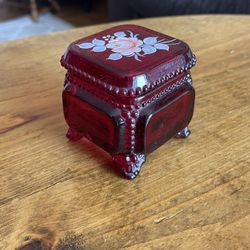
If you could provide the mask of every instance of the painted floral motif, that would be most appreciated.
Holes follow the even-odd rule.
[[[107,59],[110,60],[119,60],[125,57],[132,57],[140,62],[142,57],[146,55],[152,54],[160,50],[169,51],[171,45],[179,44],[179,42],[175,42],[176,39],[169,40],[167,41],[164,39],[159,40],[158,37],[147,37],[142,40],[138,38],[139,34],[134,34],[130,31],[127,31],[127,33],[121,31],[113,34],[114,35],[110,35],[102,36],[103,40],[97,39],[93,39],[92,42],[77,44],[81,49],[92,49],[93,52],[102,52],[108,49],[112,51],[112,52]]]

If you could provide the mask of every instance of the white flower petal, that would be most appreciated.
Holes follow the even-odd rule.
[[[88,49],[94,47],[94,44],[90,43],[81,43],[83,44],[78,44],[77,46],[83,49]]]
[[[110,56],[106,59],[113,60],[118,60],[122,58],[122,55],[118,53],[114,53],[110,54]]]
[[[96,38],[92,40],[92,42],[94,45],[103,46],[105,43],[105,41],[98,39],[96,39]]]
[[[117,32],[113,34],[117,37],[125,37],[126,36],[125,32]]]
[[[104,46],[95,46],[92,50],[92,51],[97,52],[102,52],[106,50],[106,47]]]
[[[151,54],[156,52],[157,51],[156,48],[150,45],[144,45],[142,48],[142,50],[146,56],[146,54]]]
[[[129,48],[125,50],[122,50],[120,53],[125,56],[131,55],[132,54],[136,52],[140,52],[141,50],[141,48],[140,47],[136,47],[134,48]]]
[[[156,49],[169,51],[169,46],[166,44],[158,43],[153,46],[156,48]]]
[[[148,37],[143,40],[144,44],[149,45],[153,45],[157,43],[157,37]]]

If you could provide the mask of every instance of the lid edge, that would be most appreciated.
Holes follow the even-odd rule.
[[[193,53],[190,60],[185,66],[183,66],[174,70],[174,71],[162,76],[154,81],[142,87],[137,87],[135,90],[132,86],[130,89],[120,88],[116,86],[114,86],[104,81],[99,79],[92,75],[82,70],[81,70],[74,66],[68,63],[66,63],[64,59],[64,54],[61,58],[60,62],[62,66],[68,70],[72,71],[81,77],[82,77],[92,82],[96,85],[100,87],[113,94],[121,96],[129,96],[136,97],[154,90],[154,89],[167,81],[169,81],[180,74],[191,69],[196,63],[197,61],[196,57]]]

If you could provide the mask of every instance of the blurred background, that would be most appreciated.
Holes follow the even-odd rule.
[[[69,1],[65,0],[0,0],[0,42],[8,41],[30,36],[44,34],[50,32],[61,31],[77,27],[85,26],[114,21],[161,16],[185,15],[192,14],[250,14],[250,0],[73,0]]]

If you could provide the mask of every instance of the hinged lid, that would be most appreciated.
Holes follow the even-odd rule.
[[[123,95],[130,95],[134,96],[142,94],[151,90],[190,68],[195,64],[196,60],[188,45],[182,41],[155,31],[136,25],[121,25],[103,31],[98,33],[76,41],[69,45],[61,60],[62,65],[70,71],[73,71],[81,77],[86,79],[114,94]]]

